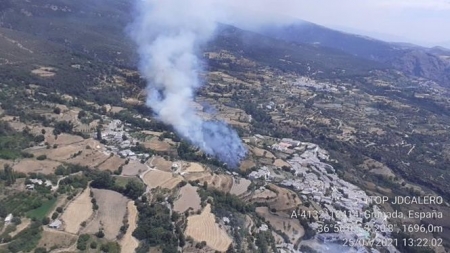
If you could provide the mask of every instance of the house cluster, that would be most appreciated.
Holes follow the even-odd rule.
[[[290,148],[291,150],[294,149],[294,150],[302,143],[299,141],[288,138],[283,138],[279,143],[272,145],[272,147],[271,148],[275,150],[285,152],[289,150]]]
[[[307,77],[301,77],[297,79],[294,84],[299,87],[303,87],[313,89],[319,91],[338,92],[339,88],[335,85],[327,82],[318,82]]]
[[[61,228],[62,224],[62,221],[58,219],[56,219],[47,226],[54,229],[58,229]]]
[[[295,154],[289,162],[292,166],[291,171],[295,177],[290,178],[283,180],[280,184],[296,191],[305,199],[312,204],[313,207],[319,211],[315,221],[310,224],[311,228],[316,229],[320,228],[327,221],[335,222],[340,227],[351,228],[334,233],[319,234],[316,239],[323,242],[343,241],[341,240],[360,238],[379,238],[376,240],[381,240],[389,238],[390,234],[386,233],[382,234],[380,229],[375,229],[367,230],[362,228],[377,228],[389,226],[387,222],[382,215],[376,216],[371,216],[370,220],[364,220],[363,217],[380,211],[376,205],[370,206],[369,198],[365,192],[356,186],[339,178],[332,166],[326,163],[329,159],[328,153],[315,144],[307,143],[301,143],[296,147],[304,148],[304,152],[299,155]],[[395,247],[385,246],[389,252],[396,252]],[[287,143],[287,140],[281,141]]]
[[[248,176],[248,178],[254,180],[259,179],[263,179],[267,181],[269,181],[273,179],[273,177],[270,170],[267,166],[264,166],[259,169],[255,171],[252,171]]]
[[[136,159],[147,159],[149,156],[149,154],[138,154],[132,151],[130,148],[136,146],[137,141],[128,134],[125,128],[125,124],[123,124],[121,120],[114,119],[107,125],[102,133],[102,138],[109,142],[107,147],[109,152],[105,152],[108,156],[111,152],[117,154],[123,158]]]
[[[26,186],[25,186],[27,190],[33,190],[35,189],[35,185],[41,185],[47,187],[53,187],[53,186],[50,180],[46,180],[44,181],[40,179],[30,179],[31,184],[26,184]]]

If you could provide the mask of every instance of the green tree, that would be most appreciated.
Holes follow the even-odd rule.
[[[98,245],[97,246],[97,242],[93,241],[90,243],[90,248],[92,249],[96,249]]]
[[[6,180],[6,185],[9,185],[7,186],[14,184],[16,181],[15,173],[13,168],[8,164],[5,164],[4,167],[4,173]]]
[[[42,224],[44,225],[48,225],[50,223],[50,219],[48,217],[44,217],[42,220]]]
[[[128,197],[132,199],[136,199],[140,197],[145,191],[145,189],[144,185],[140,183],[133,180],[131,180],[126,184],[125,189],[123,193]]]
[[[105,235],[103,231],[101,230],[99,230],[96,234],[97,237],[99,238],[103,238]]]
[[[98,141],[102,140],[102,136],[101,129],[102,128],[101,125],[98,125],[96,131],[97,140],[100,140]]]
[[[81,119],[87,116],[87,113],[83,110],[81,110],[78,114],[78,119]]]

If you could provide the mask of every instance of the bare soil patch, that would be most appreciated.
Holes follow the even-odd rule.
[[[122,158],[116,155],[114,155],[98,166],[98,169],[103,170],[115,171],[118,170],[119,167],[125,163],[125,159]]]
[[[129,226],[126,233],[120,241],[121,249],[121,253],[134,253],[136,248],[139,246],[139,241],[135,238],[132,235],[133,231],[135,230],[137,226],[137,222],[138,212],[136,207],[134,201],[129,201],[127,204],[127,208],[128,218],[127,216]]]
[[[228,234],[222,229],[219,226],[215,221],[215,216],[211,212],[211,206],[208,204],[205,208],[200,215],[188,216],[188,224],[185,233],[187,236],[191,236],[194,240],[200,242],[205,241],[208,246],[215,250],[223,252],[227,250],[232,241]]]
[[[129,163],[124,166],[122,171],[122,175],[125,176],[135,176],[140,174],[146,171],[149,168],[144,164],[140,163],[140,161],[134,160],[130,160]]]
[[[39,242],[37,247],[44,247],[49,250],[50,248],[63,249],[68,247],[72,245],[76,242],[78,236],[67,233],[60,231],[50,230],[45,229],[42,233],[42,236]]]
[[[93,210],[90,195],[90,188],[86,188],[80,195],[69,204],[62,214],[61,218],[64,223],[64,229],[65,231],[73,234],[77,234],[81,227],[81,223],[89,219],[93,213]]]
[[[119,234],[120,228],[123,224],[123,220],[126,214],[126,210],[128,199],[119,193],[110,190],[96,189],[92,189],[92,191],[99,207],[94,219],[87,225],[83,232],[92,234],[96,233],[102,228],[106,239],[111,240],[116,240],[116,236]]]
[[[238,178],[240,179],[233,178],[233,183],[232,187],[230,191],[231,194],[238,195],[238,196],[243,194],[246,192],[247,192],[249,185],[250,187],[251,181],[244,178]]]
[[[164,171],[156,170],[151,170],[144,175],[143,180],[146,185],[151,189],[159,187],[163,188],[172,189],[178,185],[183,179],[181,176],[173,174],[174,173]]]
[[[156,158],[155,156],[151,163],[151,166],[153,166],[159,170],[170,172],[172,167],[172,162],[165,159],[163,157],[157,156]]]
[[[197,192],[197,187],[195,187],[189,184],[184,185],[180,190],[180,196],[174,203],[174,210],[180,213],[184,212],[190,208],[195,212],[201,209],[200,203],[201,201],[200,197]]]
[[[42,67],[33,70],[30,72],[41,77],[51,77],[55,76],[55,69],[51,67]]]

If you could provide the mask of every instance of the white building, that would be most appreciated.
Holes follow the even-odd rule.
[[[13,216],[10,212],[10,214],[8,214],[4,220],[5,223],[8,224],[12,221]]]
[[[55,229],[59,229],[61,227],[62,223],[59,219],[57,219],[55,220],[47,226],[50,226],[48,227]]]

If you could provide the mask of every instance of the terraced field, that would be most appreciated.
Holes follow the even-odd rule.
[[[73,234],[77,234],[81,227],[81,223],[87,220],[92,215],[93,211],[90,195],[90,188],[86,188],[74,201],[71,202],[63,213],[61,218],[65,225],[65,231]]]
[[[188,223],[185,234],[192,237],[196,241],[200,242],[205,241],[208,246],[213,249],[218,251],[225,252],[228,248],[232,241],[232,240],[226,232],[220,228],[218,224],[215,221],[215,216],[211,212],[211,206],[208,204],[205,208],[200,215],[188,216]]]

